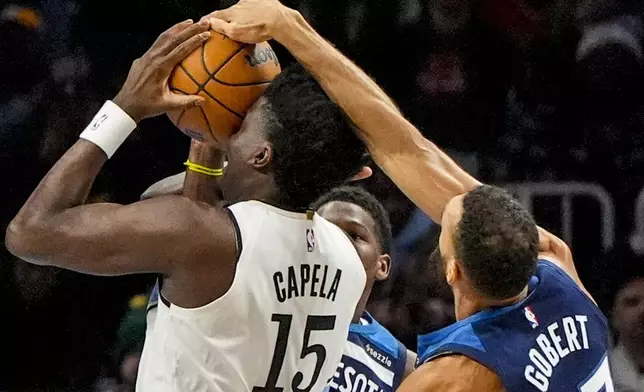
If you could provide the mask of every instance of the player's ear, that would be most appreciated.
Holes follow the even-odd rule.
[[[252,158],[252,164],[256,169],[260,170],[264,169],[269,166],[272,160],[273,152],[272,147],[268,142],[261,143],[255,152]]]
[[[376,267],[376,271],[375,275],[376,281],[383,281],[389,278],[391,267],[391,257],[387,254],[383,254],[378,257]]]
[[[446,260],[445,271],[445,276],[447,283],[451,286],[461,279],[462,275],[461,267],[454,258],[449,258],[451,259]]]

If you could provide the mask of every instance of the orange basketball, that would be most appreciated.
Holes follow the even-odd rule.
[[[205,98],[206,102],[204,106],[167,113],[171,120],[183,133],[197,140],[212,144],[225,145],[231,135],[238,131],[245,114],[250,107],[261,95],[270,83],[281,71],[278,59],[270,46],[267,42],[251,45],[233,41],[218,33],[211,31],[211,37],[199,48],[192,53],[174,69],[169,81],[170,90],[179,94],[199,95]]]

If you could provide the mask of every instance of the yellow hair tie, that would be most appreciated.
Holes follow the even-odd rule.
[[[191,163],[189,159],[183,164],[187,167],[187,169],[194,172],[211,176],[215,176],[215,177],[223,175],[223,169],[219,168],[220,169],[214,169],[199,165],[192,162]]]

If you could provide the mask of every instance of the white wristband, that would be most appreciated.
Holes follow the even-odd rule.
[[[106,154],[108,158],[111,158],[118,148],[136,128],[137,124],[127,113],[111,101],[106,101],[103,106],[90,123],[80,135],[80,138],[90,141],[102,149]]]

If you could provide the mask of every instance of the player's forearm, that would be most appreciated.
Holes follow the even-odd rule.
[[[314,30],[298,12],[294,11],[289,13],[285,24],[275,36],[275,39],[285,46],[301,64],[305,66],[318,81],[327,93],[347,114],[358,127],[359,133],[372,149],[382,150],[388,148],[387,141],[393,137],[386,127],[405,121],[392,101],[382,89],[363,71],[347,58]],[[390,124],[382,124],[384,116]]]
[[[424,138],[416,128],[403,117],[388,96],[372,79],[313,30],[297,12],[292,12],[285,25],[275,37],[281,43],[310,71],[326,92],[346,113],[358,128],[358,133],[367,146],[374,160],[407,196],[435,221],[440,221],[440,215],[446,204],[452,197],[471,190],[480,183],[464,171],[450,158],[434,144]]]
[[[73,207],[84,204],[96,177],[107,159],[106,154],[93,143],[81,139],[61,157],[36,188],[8,227],[5,239],[7,247],[14,255],[22,253],[22,244],[39,244],[38,238],[45,238],[50,224],[56,216]]]
[[[218,185],[218,177],[208,175],[187,170],[183,187],[183,195],[195,201],[201,201],[213,205],[221,201],[221,196],[220,189]],[[190,162],[212,169],[223,169],[224,159],[224,153],[220,150],[196,141],[192,141],[189,156]]]

